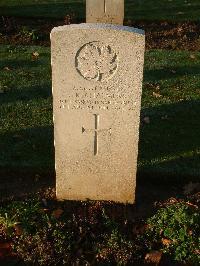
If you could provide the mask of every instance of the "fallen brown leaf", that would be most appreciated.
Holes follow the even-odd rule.
[[[169,247],[172,242],[171,240],[165,238],[161,238],[163,239],[161,240],[163,245],[168,247],[168,245]]]
[[[42,207],[41,212],[46,213],[48,213],[50,210],[47,208],[43,208]]]
[[[196,59],[196,56],[193,54],[191,54],[190,57],[192,59]]]
[[[23,231],[23,229],[21,225],[19,224],[15,224],[14,227],[16,235],[18,236],[22,235]]]
[[[193,231],[191,230],[189,230],[188,233],[189,235],[193,235]]]
[[[168,203],[170,204],[174,204],[179,202],[178,201],[176,198],[172,197],[168,199]]]
[[[39,176],[41,175],[36,174],[35,177],[35,182],[38,182],[41,177]]]
[[[46,208],[48,204],[47,205],[47,201],[44,197],[42,200],[42,204],[43,203]]]
[[[32,60],[37,60],[39,56],[39,53],[36,51],[32,53]]]
[[[150,264],[154,264],[152,265],[158,266],[160,264],[163,254],[161,251],[151,251],[151,252],[146,254],[145,258],[145,262]]]
[[[160,89],[160,85],[156,83],[146,83],[146,86],[144,86],[148,89],[159,91]]]
[[[139,234],[143,234],[150,226],[146,224],[135,224],[133,227],[132,232],[133,230],[133,234],[138,235]]]
[[[154,97],[159,98],[163,96],[159,93],[153,92],[153,96],[156,96]]]
[[[10,242],[0,242],[0,249],[10,249],[11,247],[11,246]]]
[[[200,190],[200,183],[195,183],[191,182],[187,184],[183,187],[183,193],[186,195],[190,194],[196,191]]]
[[[0,259],[4,259],[3,260],[7,257],[11,257],[17,255],[13,253],[12,248],[11,242],[0,242]]]
[[[143,118],[143,122],[146,124],[150,124],[150,118],[148,116]]]
[[[6,66],[5,68],[4,66],[4,70],[8,71],[12,70],[10,68]]]
[[[200,255],[200,250],[195,250],[194,253]]]
[[[195,208],[198,209],[198,206],[193,204],[189,202],[186,202],[187,205]]]
[[[173,70],[169,71],[174,74],[176,74],[176,70],[171,69]]]
[[[62,214],[64,211],[63,210],[59,208],[60,209],[57,209],[52,212],[52,216],[57,219],[59,219]]]

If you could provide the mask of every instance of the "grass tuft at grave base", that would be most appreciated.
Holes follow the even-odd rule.
[[[190,195],[182,199],[178,199],[172,198],[164,202],[159,202],[150,217],[137,217],[132,206],[100,202],[56,202],[51,190],[47,190],[45,194],[40,194],[20,200],[11,202],[4,202],[0,208],[0,261],[1,265],[106,265],[171,265],[175,266],[188,265],[198,266],[200,262],[200,222],[199,201],[200,197],[199,193]]]
[[[138,171],[139,177],[147,179],[151,182],[154,180],[163,181],[165,176],[167,182],[185,182],[199,178],[200,172],[200,140],[199,136],[200,128],[199,118],[200,110],[200,52],[177,51],[151,50],[146,53],[143,90],[140,133]],[[0,66],[1,72],[0,87],[0,170],[3,174],[1,180],[1,193],[5,188],[5,183],[13,183],[13,176],[20,177],[20,173],[24,171],[25,175],[33,174],[35,179],[40,179],[42,173],[54,173],[54,157],[51,84],[50,49],[46,47],[32,46],[22,46],[0,45]]]

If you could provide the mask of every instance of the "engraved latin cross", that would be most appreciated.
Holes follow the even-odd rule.
[[[82,127],[82,133],[92,133],[90,132],[94,133],[94,155],[98,155],[98,150],[99,146],[98,139],[99,133],[105,132],[109,132],[111,135],[111,128],[107,129],[99,129],[99,125],[100,115],[98,114],[94,114],[95,120],[95,128],[93,129],[84,129],[86,128]]]

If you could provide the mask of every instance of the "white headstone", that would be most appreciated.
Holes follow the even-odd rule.
[[[109,200],[119,202],[134,203],[135,193],[140,114],[145,40],[144,31],[128,27],[99,24],[81,24],[54,28],[51,34],[52,50],[53,94],[55,138],[56,172],[57,199],[80,200]]]
[[[124,0],[86,0],[86,22],[89,23],[104,23],[115,24],[119,24],[123,25],[124,15]]]

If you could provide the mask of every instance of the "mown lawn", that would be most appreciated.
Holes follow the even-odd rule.
[[[200,140],[199,136],[200,128],[199,118],[200,110],[200,52],[174,51],[167,51],[155,50],[146,52],[142,107],[139,152],[139,161],[138,165],[140,174],[150,178],[174,177],[178,180],[191,177],[198,177],[200,173]],[[0,50],[0,120],[0,168],[18,169],[29,168],[35,169],[38,173],[42,170],[54,170],[54,162],[52,107],[51,82],[50,49],[46,47],[30,46],[7,46],[1,45]],[[39,56],[33,57],[32,53],[37,51]]]
[[[181,21],[186,20],[195,21],[199,21],[200,15],[200,0],[161,0],[125,0],[125,19],[138,20],[153,20],[151,21],[160,20]],[[79,18],[82,21],[85,17],[85,0],[40,0],[42,1],[34,0],[20,0],[22,1],[14,0],[0,0],[0,15],[13,16],[23,17],[54,18],[62,18],[68,14],[74,13],[75,17]]]

